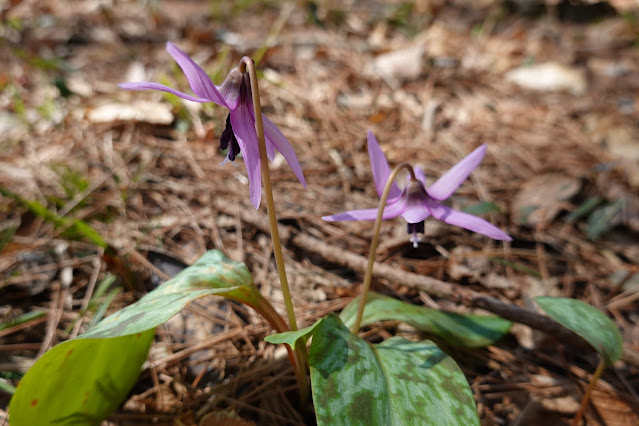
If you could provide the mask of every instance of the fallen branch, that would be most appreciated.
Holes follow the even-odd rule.
[[[459,304],[482,309],[494,313],[503,318],[526,325],[532,328],[549,334],[559,341],[577,348],[592,348],[589,344],[579,336],[553,320],[534,311],[501,301],[493,297],[484,295],[468,288],[429,277],[409,272],[381,263],[376,263],[374,267],[375,276],[384,278],[390,281],[424,291],[431,295],[448,298]],[[324,260],[353,270],[360,274],[364,273],[368,261],[365,257],[346,251],[341,247],[328,244],[317,238],[302,233],[298,233],[292,228],[280,224],[280,233],[282,241],[321,256]],[[265,218],[259,212],[252,209],[238,209],[236,205],[221,199],[215,199],[214,203],[215,207],[226,214],[234,217],[240,210],[241,219],[264,232],[269,232],[269,225]]]

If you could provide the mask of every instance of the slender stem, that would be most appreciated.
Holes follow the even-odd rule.
[[[596,383],[603,373],[606,366],[603,359],[601,359],[586,390],[582,398],[581,405],[579,410],[576,414],[572,421],[571,426],[577,426],[579,425],[583,415],[585,412],[591,397],[592,392]]]
[[[298,328],[287,278],[276,216],[266,148],[257,75],[254,63],[249,57],[243,57],[240,62],[240,72],[245,67],[249,74],[255,119],[255,125],[259,148],[261,171],[264,186],[274,254],[280,281],[290,329],[295,332]],[[308,398],[308,384],[306,374],[308,358],[305,345],[298,345],[295,351],[296,355],[295,373],[300,389],[300,396],[304,403]]]
[[[261,315],[273,328],[278,333],[286,332],[290,330],[286,322],[277,312],[269,301],[260,294],[258,294],[258,298],[250,303],[246,299],[229,297],[231,299],[249,306]],[[299,384],[306,383],[305,376],[305,368],[300,367],[300,362],[296,354],[289,345],[285,345],[288,354],[289,360],[294,369],[298,381],[300,380],[299,375],[301,374],[305,377]],[[306,393],[304,390],[302,394]]]
[[[366,302],[368,292],[370,287],[377,246],[378,246],[379,236],[384,211],[389,193],[393,183],[398,174],[402,169],[406,168],[410,174],[410,179],[414,181],[416,178],[412,167],[407,163],[401,163],[393,169],[387,181],[381,196],[372,237],[367,266],[365,273],[364,281],[357,312],[356,319],[351,330],[352,334],[357,334],[360,327]]]
[[[267,209],[270,225],[274,254],[283,294],[290,329],[294,331],[298,329],[284,263],[276,216],[266,148],[265,141],[257,77],[253,61],[247,57],[243,57],[240,63],[245,64],[246,68],[249,73],[253,103],[256,130],[259,147],[261,170],[265,192]]]

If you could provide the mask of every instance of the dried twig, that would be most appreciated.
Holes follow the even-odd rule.
[[[492,312],[503,318],[530,326],[531,328],[546,332],[559,340],[578,348],[590,348],[589,344],[580,337],[551,319],[528,309],[503,302],[493,297],[484,295],[468,288],[429,277],[398,269],[385,264],[375,263],[374,275],[424,291],[429,294],[449,298],[456,302],[467,306],[479,308]],[[320,239],[301,233],[296,233],[293,228],[280,225],[280,231],[282,240],[296,246],[317,254],[327,261],[354,270],[360,274],[364,273],[367,261],[365,257],[346,251],[340,247],[326,243]],[[251,224],[264,232],[268,232],[268,224],[263,216],[257,211],[250,209],[243,209],[240,213],[243,221]],[[217,198],[214,202],[215,207],[227,214],[232,215],[237,213],[236,205]]]

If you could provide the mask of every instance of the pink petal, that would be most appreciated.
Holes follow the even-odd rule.
[[[276,148],[270,140],[269,140],[266,127],[265,117],[263,113],[263,122],[265,137],[265,145],[267,153],[267,157],[272,161],[274,159],[276,152]],[[253,106],[253,100],[250,89],[250,84],[247,79],[246,83],[249,91],[247,93],[247,98],[245,101],[246,106],[249,110],[253,122],[255,122],[255,116]],[[235,70],[236,71],[239,73],[239,71]]]
[[[273,144],[265,134],[266,142],[265,140],[265,145],[267,153],[267,156],[270,161],[273,161],[275,157],[276,152],[276,148]]]
[[[157,90],[167,92],[173,94],[182,98],[188,100],[201,103],[205,103],[210,102],[208,99],[204,99],[189,95],[174,89],[158,83],[148,82],[127,82],[118,84],[120,88],[128,90]]]
[[[367,220],[372,221],[376,220],[378,208],[369,209],[355,210],[328,216],[323,216],[322,219],[328,221],[340,221],[363,220]],[[394,218],[403,213],[404,203],[400,201],[401,202],[388,203],[384,209],[383,218],[385,220]]]
[[[198,65],[185,53],[176,46],[169,42],[167,45],[167,51],[171,54],[183,71],[194,93],[201,98],[203,98],[222,106],[229,108],[225,100],[204,70]]]
[[[434,199],[441,201],[449,198],[452,194],[481,162],[486,152],[486,145],[482,145],[475,150],[458,163],[442,176],[432,185],[427,190],[429,196]]]
[[[426,205],[427,195],[421,183],[412,182],[408,184],[401,199],[398,202],[404,203],[404,211],[401,216],[409,223],[417,223],[422,221],[429,217],[430,213]]]
[[[230,116],[231,124],[246,165],[249,182],[250,201],[255,208],[259,208],[261,197],[261,175],[259,149],[252,116],[247,106],[240,104],[235,111],[231,111]]]
[[[414,170],[415,176],[417,180],[421,182],[424,186],[425,188],[426,184],[426,178],[423,170],[419,167],[415,167]]]
[[[271,144],[283,155],[292,170],[302,185],[306,188],[306,183],[301,166],[300,165],[297,157],[291,145],[276,125],[272,122],[263,114],[262,115],[264,129],[267,143],[267,147]]]
[[[242,84],[249,84],[246,88],[250,95],[250,85],[248,81],[248,76],[244,75],[236,68],[231,70],[222,84],[219,88],[219,91],[226,103],[227,108],[231,110],[235,110],[240,100],[240,89]],[[252,100],[247,100],[247,104],[252,104]]]
[[[367,134],[369,158],[378,195],[380,198],[390,175],[391,171],[385,156],[371,130],[369,130]],[[394,182],[389,193],[389,199],[394,199],[401,195],[401,191]]]
[[[476,232],[497,240],[511,241],[513,239],[498,228],[479,217],[451,209],[445,206],[428,199],[426,202],[432,216],[449,224],[467,229],[471,231]]]

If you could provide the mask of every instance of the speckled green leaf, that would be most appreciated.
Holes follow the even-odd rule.
[[[472,347],[482,347],[492,344],[510,330],[511,322],[496,316],[452,313],[410,304],[390,297],[371,292],[368,296],[361,325],[366,325],[377,321],[392,320],[403,321],[422,331],[439,338],[452,345]],[[339,317],[349,329],[354,322],[359,301],[359,296],[346,306]]]
[[[623,350],[623,339],[614,322],[607,317],[598,309],[588,304],[572,298],[538,297],[534,300],[550,317],[565,327],[571,330],[583,338],[593,346],[602,358],[606,366],[610,366],[621,357]]]
[[[44,354],[22,378],[10,403],[10,426],[57,425],[99,425],[124,399],[138,378],[142,365],[146,359],[154,334],[154,329],[140,333],[111,339],[88,339],[78,338],[61,343]]]
[[[185,306],[192,301],[203,296],[214,294],[242,302],[252,306],[259,305],[261,298],[259,292],[252,284],[252,277],[244,264],[230,260],[218,251],[208,251],[195,263],[141,298],[135,303],[106,318],[82,337],[87,338],[105,338],[137,333],[157,326],[164,323],[176,314]]]
[[[253,285],[251,276],[244,264],[229,260],[220,251],[208,251],[196,262],[134,303],[101,321],[95,328],[77,338],[57,345],[36,362],[21,381],[11,402],[11,425],[60,424],[99,424],[124,398],[138,377],[141,365],[146,358],[154,332],[154,328],[168,320],[194,299],[208,295],[215,294],[241,302],[258,309],[263,308],[263,298]]]
[[[392,338],[378,345],[372,345],[350,333],[337,316],[331,315],[322,320],[315,328],[309,354],[313,397],[318,425],[461,425],[466,426],[479,424],[474,399],[467,380],[455,362],[430,341],[411,342],[401,338]]]

